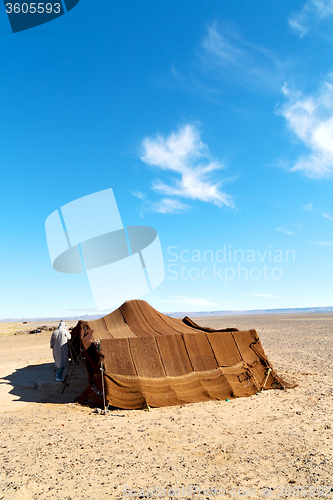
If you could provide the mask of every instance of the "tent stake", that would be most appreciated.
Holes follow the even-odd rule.
[[[269,378],[269,374],[270,374],[272,370],[270,367],[267,372],[267,374],[262,387],[261,391],[263,391],[267,382],[268,378]]]

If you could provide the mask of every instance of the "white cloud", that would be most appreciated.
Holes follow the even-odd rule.
[[[178,213],[182,211],[186,210],[190,207],[189,206],[184,204],[178,200],[168,198],[164,198],[159,201],[152,204],[153,208],[153,212],[154,211],[161,213]]]
[[[132,192],[133,195],[142,200],[145,200],[146,196],[145,193],[143,193],[139,191],[134,191],[136,192]]]
[[[171,214],[180,213],[190,208],[189,206],[183,203],[178,200],[170,198],[162,198],[161,200],[154,202],[148,200],[145,194],[140,192],[133,192],[132,194],[138,198],[143,202],[140,210],[140,214],[143,218],[145,213],[152,212],[166,214]]]
[[[222,180],[212,180],[211,173],[224,167],[222,164],[212,159],[208,147],[201,140],[198,132],[192,125],[185,125],[177,133],[172,133],[167,137],[158,136],[154,138],[146,138],[143,142],[143,153],[141,160],[146,164],[157,167],[162,170],[178,174],[181,178],[173,178],[170,184],[158,179],[153,182],[153,190],[164,195],[183,198],[211,203],[219,207],[225,205],[233,208],[234,204],[231,196],[221,191]],[[161,206],[180,207],[181,203],[165,199]],[[183,208],[189,208],[185,204]]]
[[[249,294],[250,296],[261,297],[268,298],[281,299],[284,297],[277,296],[266,294],[261,294],[253,292],[250,294]]]
[[[220,26],[218,30],[216,23],[207,28],[209,29],[202,43],[203,51],[201,58],[204,68],[208,69],[213,71],[214,77],[221,76],[225,79],[232,79],[249,90],[251,86],[258,87],[263,91],[273,88],[278,91],[282,83],[282,76],[285,64],[280,61],[274,53],[264,47],[255,44],[246,40],[238,33],[235,27]]]
[[[277,231],[279,231],[291,236],[295,235],[295,233],[283,227],[279,227],[278,229],[277,227]]]
[[[316,242],[312,242],[310,243],[316,245],[321,246],[332,246],[333,244],[333,242],[322,241],[318,241]]]
[[[333,0],[308,0],[300,11],[295,13],[289,17],[288,22],[291,27],[302,37],[306,34],[323,19],[328,17],[333,14]]]
[[[219,304],[217,303],[212,302],[206,299],[200,298],[192,298],[184,296],[176,296],[169,299],[158,299],[158,302],[162,303],[179,304],[188,306],[193,307],[212,307],[219,306]]]
[[[311,212],[316,213],[327,219],[331,221],[333,221],[333,217],[330,215],[324,212],[322,213],[318,211],[313,208],[313,203],[308,203],[310,204],[305,204],[302,208],[307,211]]]
[[[207,36],[204,39],[202,44],[207,53],[215,55],[221,64],[228,65],[247,66],[251,64],[251,61],[247,50],[245,48],[243,43],[243,49],[240,43],[236,44],[235,40],[231,41],[225,36],[218,32],[215,24],[208,28]]]
[[[313,206],[313,202],[311,203],[305,204],[302,208],[307,211],[314,212]]]
[[[301,171],[310,177],[324,177],[330,176],[333,172],[333,84],[326,82],[317,94],[305,96],[299,93],[284,89],[282,89],[288,100],[282,108],[280,114],[285,117],[289,130],[311,151],[306,155],[299,157],[292,169]]]

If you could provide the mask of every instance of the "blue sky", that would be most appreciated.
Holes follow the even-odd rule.
[[[109,2],[82,0],[70,13],[42,26],[12,35],[4,7],[0,9],[1,69],[0,99],[1,215],[0,275],[0,318],[91,314],[96,308],[86,275],[56,273],[51,264],[45,238],[45,219],[55,210],[72,200],[112,187],[124,225],[149,225],[158,231],[167,271],[163,284],[143,297],[161,311],[237,310],[332,305],[333,204],[332,199],[333,149],[333,1],[225,1]]]

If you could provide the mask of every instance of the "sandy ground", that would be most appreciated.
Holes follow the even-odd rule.
[[[21,327],[0,326],[0,398],[1,403],[0,418],[0,500],[19,499],[69,499],[102,500],[112,498],[162,498],[198,498],[202,499],[235,498],[333,498],[333,419],[332,358],[333,314],[199,318],[197,322],[214,328],[232,326],[242,329],[256,328],[269,358],[277,371],[285,380],[298,383],[295,389],[266,391],[252,397],[219,402],[211,402],[140,411],[114,410],[105,416],[71,402],[86,386],[86,375],[80,367],[74,374],[72,385],[61,395],[61,384],[55,382],[51,352],[49,348],[50,332],[30,335],[9,335],[12,331]]]

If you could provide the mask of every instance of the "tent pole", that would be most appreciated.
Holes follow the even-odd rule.
[[[70,357],[71,357],[71,361],[74,362],[73,350],[70,342],[68,342]]]
[[[70,385],[70,380],[74,371],[75,368],[77,364],[82,357],[83,350],[81,347],[80,353],[75,362],[73,366],[70,374],[69,375],[67,374],[65,378],[63,387],[61,393],[62,395],[66,387]]]
[[[104,375],[104,372],[102,362],[100,364],[101,377],[102,381],[103,400],[104,414],[104,415],[106,414],[106,410],[105,395],[104,378],[103,373]]]

